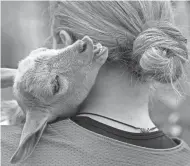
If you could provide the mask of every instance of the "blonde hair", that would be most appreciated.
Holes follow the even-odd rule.
[[[109,48],[109,56],[108,61],[116,61],[124,62],[128,71],[142,81],[153,79],[162,83],[171,83],[176,81],[183,73],[184,64],[188,59],[188,53],[186,44],[187,42],[180,31],[174,25],[173,15],[170,2],[156,1],[137,1],[80,1],[76,2],[66,1],[51,2],[52,26],[52,31],[54,35],[60,32],[60,30],[65,30],[72,35],[74,40],[79,39],[86,35],[90,36],[95,42],[99,42]]]

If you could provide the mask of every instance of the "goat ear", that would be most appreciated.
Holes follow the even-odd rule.
[[[22,161],[26,159],[31,155],[40,139],[43,133],[43,132],[47,125],[48,118],[47,114],[43,113],[39,111],[35,111],[33,110],[32,112],[28,112],[26,115],[26,120],[21,136],[20,142],[18,147],[16,151],[11,159],[11,163],[17,163]]]
[[[23,124],[25,120],[25,115],[23,111],[18,104],[16,100],[9,100],[7,101],[1,101],[1,114],[0,125],[12,125]]]
[[[14,79],[17,71],[17,69],[3,68],[1,68],[1,88],[3,88],[12,87],[14,83]]]

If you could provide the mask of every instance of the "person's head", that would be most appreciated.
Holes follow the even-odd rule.
[[[108,59],[105,67],[111,64],[112,68],[117,68],[118,64],[126,71],[130,82],[132,76],[134,82],[139,82],[141,84],[152,84],[156,82],[167,85],[168,84],[174,85],[172,84],[184,74],[184,66],[186,61],[188,61],[187,41],[186,39],[174,24],[174,20],[171,6],[169,1],[110,1],[77,2],[60,1],[56,2],[52,2],[50,10],[52,15],[52,34],[54,37],[54,48],[58,48],[70,44],[86,35],[90,36],[95,43],[99,42],[104,46],[108,47],[109,53]]]

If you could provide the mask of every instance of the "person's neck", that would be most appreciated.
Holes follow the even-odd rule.
[[[105,116],[116,120],[133,126],[148,129],[146,128],[151,128],[155,127],[155,126],[149,116],[148,104],[149,96],[149,88],[147,84],[143,84],[137,83],[136,85],[133,79],[130,83],[129,75],[125,74],[119,70],[111,70],[113,69],[106,70],[107,68],[102,70],[97,79],[96,83],[91,92],[80,109],[80,113],[91,113]],[[141,132],[128,126],[99,116],[87,114],[80,115],[81,116],[88,116],[93,119],[110,126],[123,130],[130,132]]]

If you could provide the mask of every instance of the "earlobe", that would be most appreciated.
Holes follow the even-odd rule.
[[[59,34],[62,42],[63,44],[64,42],[65,46],[71,45],[72,43],[72,39],[70,35],[70,34],[63,30],[61,30]]]
[[[53,43],[53,48],[56,49],[67,47],[67,46],[72,44],[73,42],[71,37],[69,33],[64,30],[62,30],[56,34],[54,34]]]

